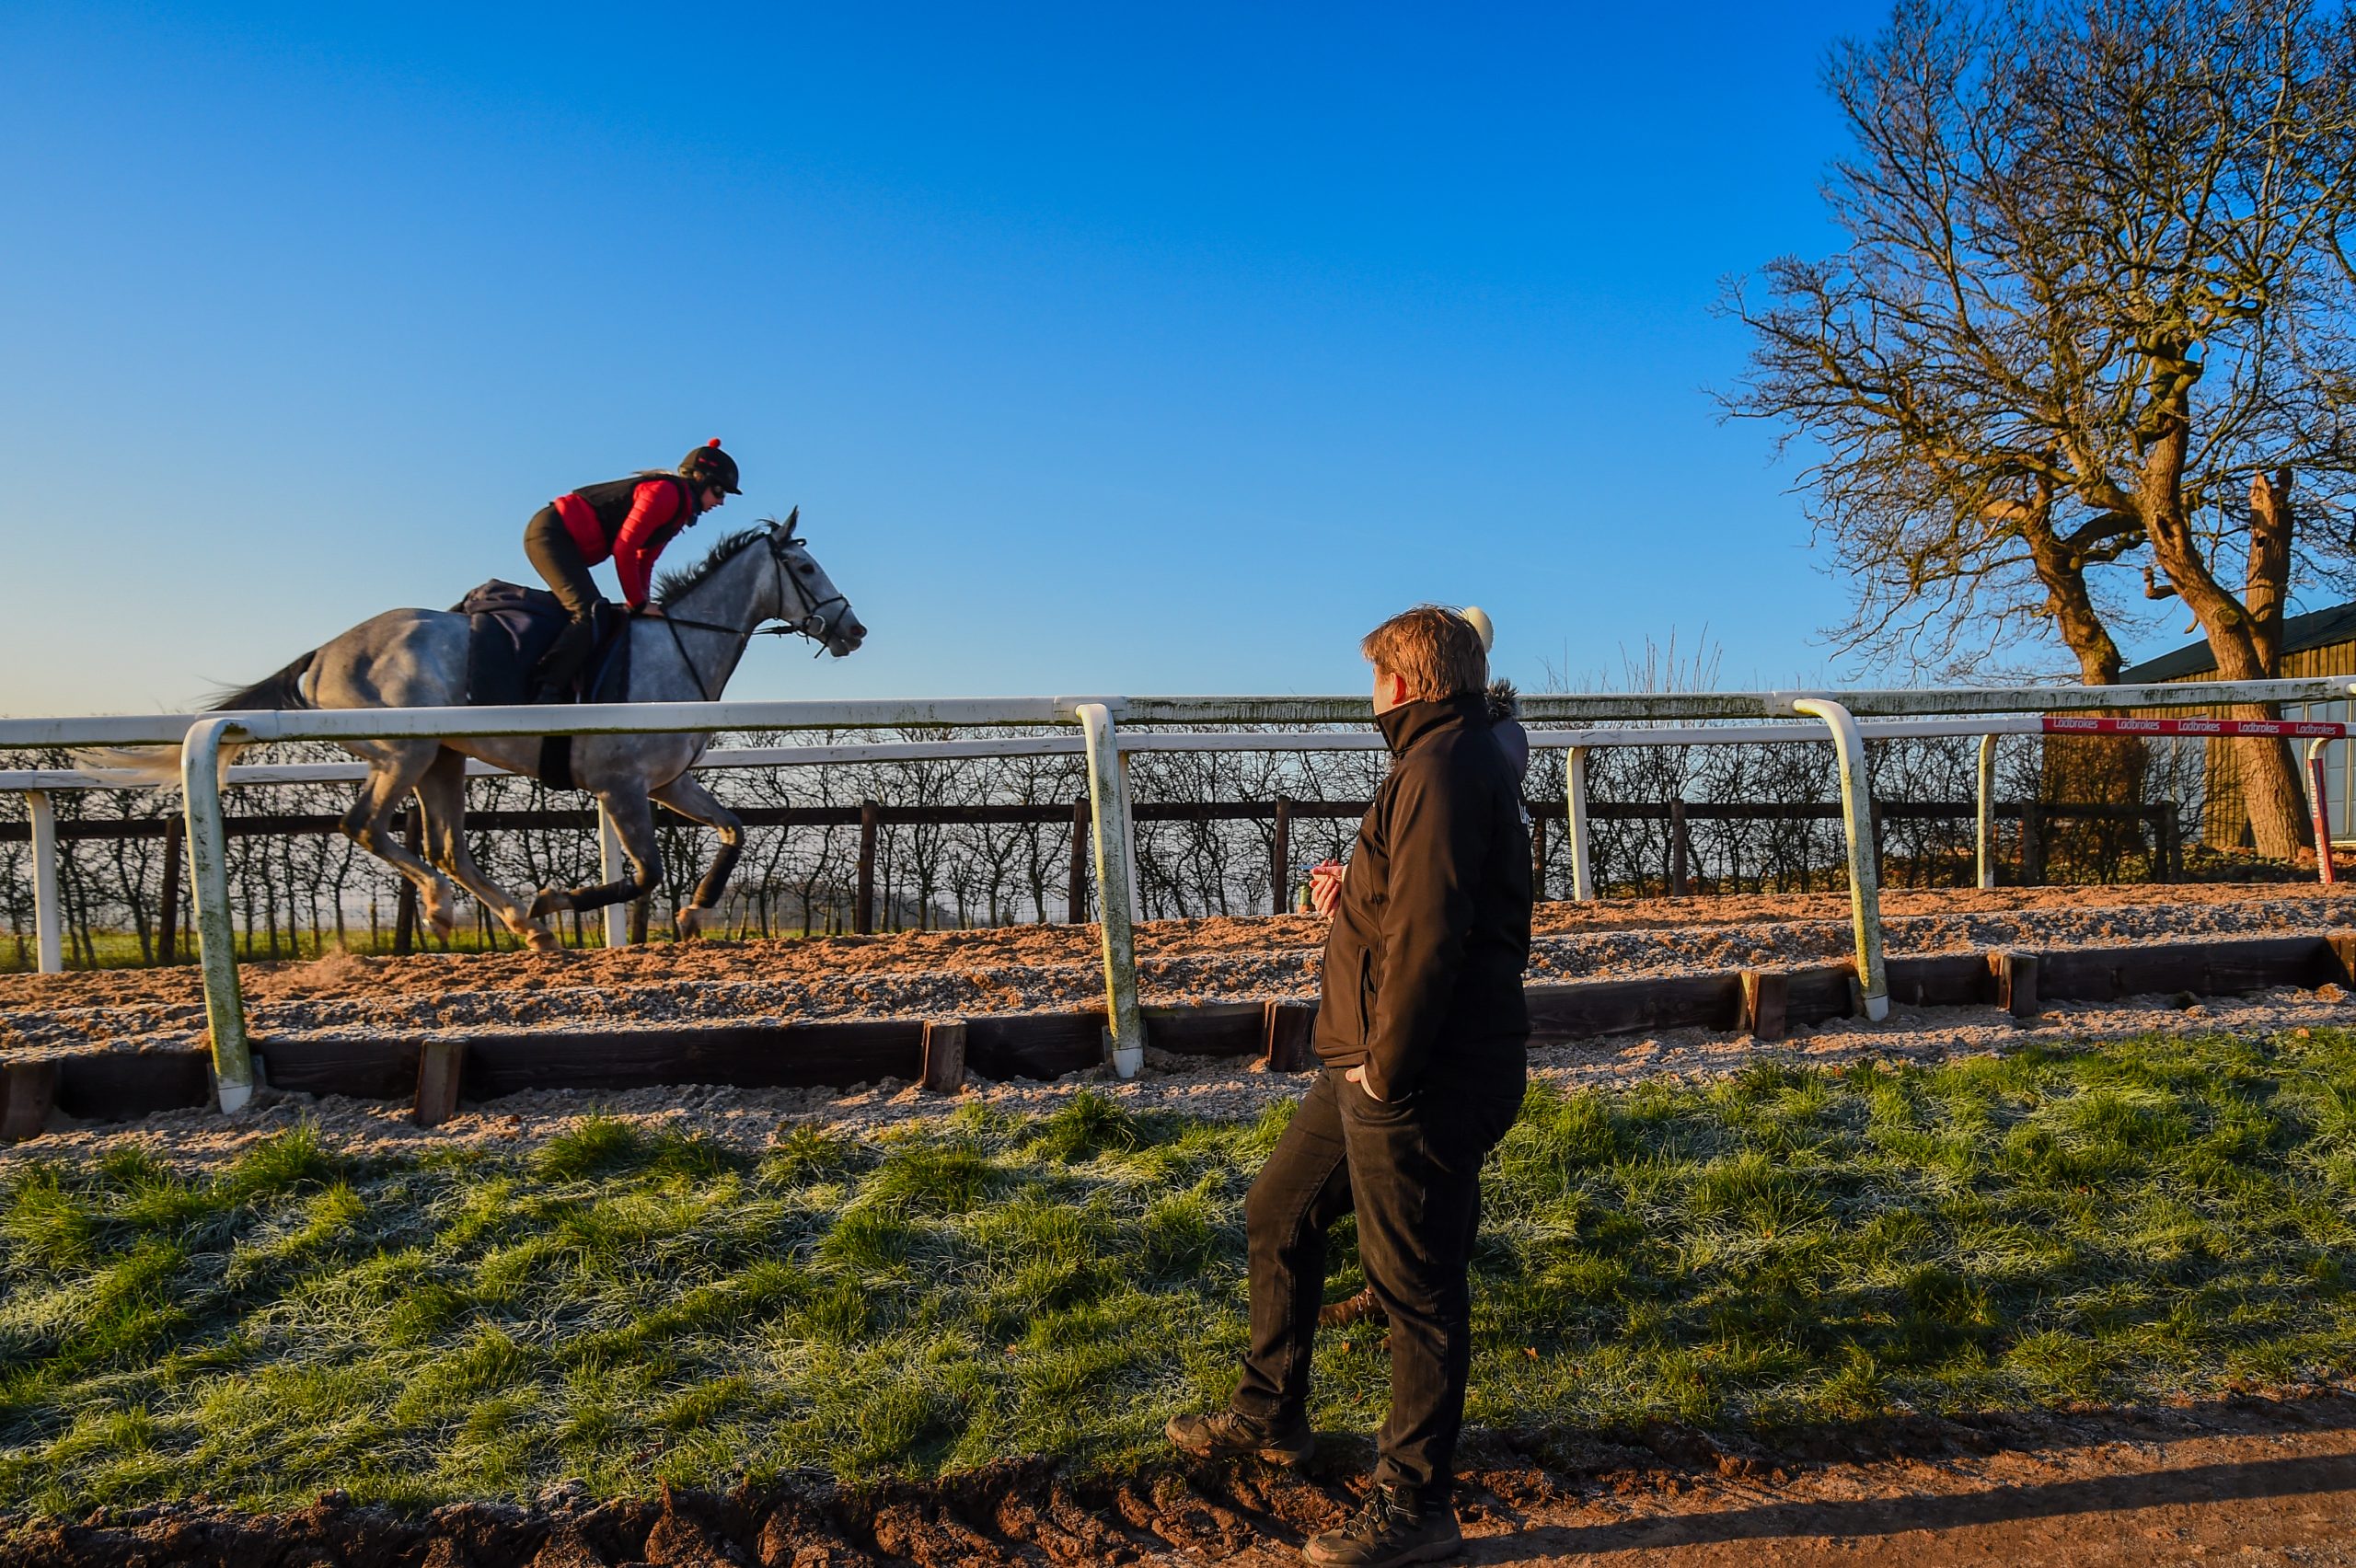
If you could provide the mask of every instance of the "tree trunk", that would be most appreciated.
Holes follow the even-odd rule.
[[[2297,781],[2293,761],[2285,742],[2263,737],[2243,737],[2233,741],[2245,805],[2249,813],[2256,847],[2265,859],[2295,860],[2301,848],[2312,846],[2312,829],[2307,818],[2304,793]],[[2277,710],[2263,705],[2242,705],[2233,710],[2236,717],[2271,718]]]
[[[2288,507],[2269,504],[2268,524],[2254,530],[2246,605],[2221,585],[2201,559],[2182,506],[2179,480],[2186,435],[2182,422],[2174,422],[2154,444],[2149,458],[2141,502],[2155,559],[2203,629],[2222,680],[2250,681],[2273,678],[2279,667],[2280,618],[2289,559]],[[2302,790],[2288,745],[2277,738],[2246,737],[2231,742],[2258,852],[2265,858],[2288,861],[2313,842]],[[2230,707],[2228,716],[2247,719],[2280,718],[2274,705],[2243,704]],[[2261,652],[2259,607],[2273,626]],[[2287,501],[2287,487],[2274,499]]]
[[[2041,488],[2037,502],[2020,516],[2021,536],[2028,548],[2034,570],[2048,594],[2046,609],[2062,640],[2080,664],[2082,683],[2089,686],[2116,685],[2125,662],[2087,588],[2085,558],[2054,533],[2050,520],[2050,495]],[[2142,740],[2129,736],[2047,737],[2043,746],[2039,792],[2046,804],[2143,804],[2149,753]],[[2097,866],[2105,875],[2117,862],[2126,824],[2111,821],[2073,822],[2066,842],[2052,847],[2063,863]]]
[[[2252,640],[2260,665],[2270,672],[2280,672],[2281,634],[2292,550],[2292,519],[2290,497],[2292,470],[2282,467],[2270,479],[2263,474],[2253,477],[2250,491],[2250,552],[2244,599],[2251,618]]]
[[[2035,507],[2023,507],[2017,519],[2021,537],[2028,548],[2034,569],[2048,595],[2046,608],[2062,640],[2081,666],[2082,682],[2089,686],[2115,685],[2124,663],[2121,652],[2104,624],[2100,610],[2093,602],[2085,579],[2085,562],[2051,528],[2050,497],[2041,494]]]

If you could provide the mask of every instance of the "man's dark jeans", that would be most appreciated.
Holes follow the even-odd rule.
[[[1378,1481],[1408,1484],[1422,1497],[1444,1499],[1452,1485],[1452,1456],[1462,1415],[1470,1362],[1469,1258],[1478,1222],[1480,1165],[1518,1115],[1525,1084],[1518,1066],[1452,1076],[1446,1068],[1397,1104],[1376,1101],[1339,1068],[1323,1068],[1249,1193],[1246,1208],[1251,1291],[1251,1344],[1232,1409],[1260,1421],[1286,1421],[1305,1408],[1318,1310],[1322,1299],[1328,1228],[1355,1208],[1360,1257],[1368,1282],[1391,1319],[1392,1405],[1379,1438]]]

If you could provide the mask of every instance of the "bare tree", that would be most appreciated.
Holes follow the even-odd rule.
[[[1850,651],[1959,671],[2057,638],[2090,685],[2117,681],[2119,632],[2135,623],[2134,569],[2149,599],[2180,598],[2231,680],[2277,674],[2284,602],[2301,582],[2344,582],[2345,557],[2311,548],[2348,504],[2356,459],[2348,417],[2356,290],[2347,239],[2356,211],[2356,35],[2347,16],[2302,0],[1901,1],[1884,34],[1837,47],[1827,77],[1858,144],[1831,172],[1824,194],[1849,247],[1827,261],[1780,259],[1727,307],[1754,331],[1753,362],[1729,411],[1784,421],[1816,452],[1806,483],[1832,570],[1854,582],[1854,614],[1834,635]],[[2292,759],[2280,742],[2237,742],[2259,849],[2287,858],[2306,835]]]

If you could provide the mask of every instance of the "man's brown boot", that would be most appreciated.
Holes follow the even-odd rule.
[[[1324,1305],[1319,1311],[1319,1324],[1321,1328],[1343,1327],[1363,1320],[1369,1320],[1369,1327],[1387,1327],[1389,1318],[1371,1287],[1368,1286],[1340,1301]]]
[[[1421,1502],[1403,1485],[1378,1482],[1357,1515],[1338,1529],[1313,1536],[1302,1548],[1303,1560],[1318,1568],[1386,1568],[1440,1560],[1461,1553],[1464,1545],[1452,1505],[1446,1501]]]
[[[1166,1436],[1182,1451],[1203,1458],[1252,1457],[1295,1468],[1306,1463],[1315,1452],[1315,1437],[1304,1416],[1297,1414],[1287,1424],[1265,1424],[1230,1410],[1205,1414],[1187,1414],[1172,1418],[1165,1426]]]

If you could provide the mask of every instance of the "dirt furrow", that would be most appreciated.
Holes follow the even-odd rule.
[[[1468,1434],[1459,1508],[1472,1564],[1656,1562],[1672,1568],[1751,1568],[1755,1564],[2030,1562],[2034,1563],[2356,1562],[2356,1397],[2325,1389],[2152,1410],[1888,1421],[1754,1439],[1669,1427],[1610,1434]],[[73,1521],[0,1513],[0,1559],[25,1568],[145,1568],[165,1564],[341,1564],[350,1568],[863,1568],[870,1564],[1292,1563],[1300,1540],[1344,1519],[1362,1493],[1369,1445],[1361,1435],[1331,1434],[1318,1462],[1299,1475],[1258,1465],[1172,1465],[1132,1476],[1094,1476],[1015,1459],[939,1481],[841,1486],[817,1477],[720,1493],[667,1489],[656,1498],[595,1500],[577,1482],[550,1488],[530,1503],[470,1502],[406,1516],[331,1493],[298,1512],[255,1514],[199,1500],[95,1512]]]

